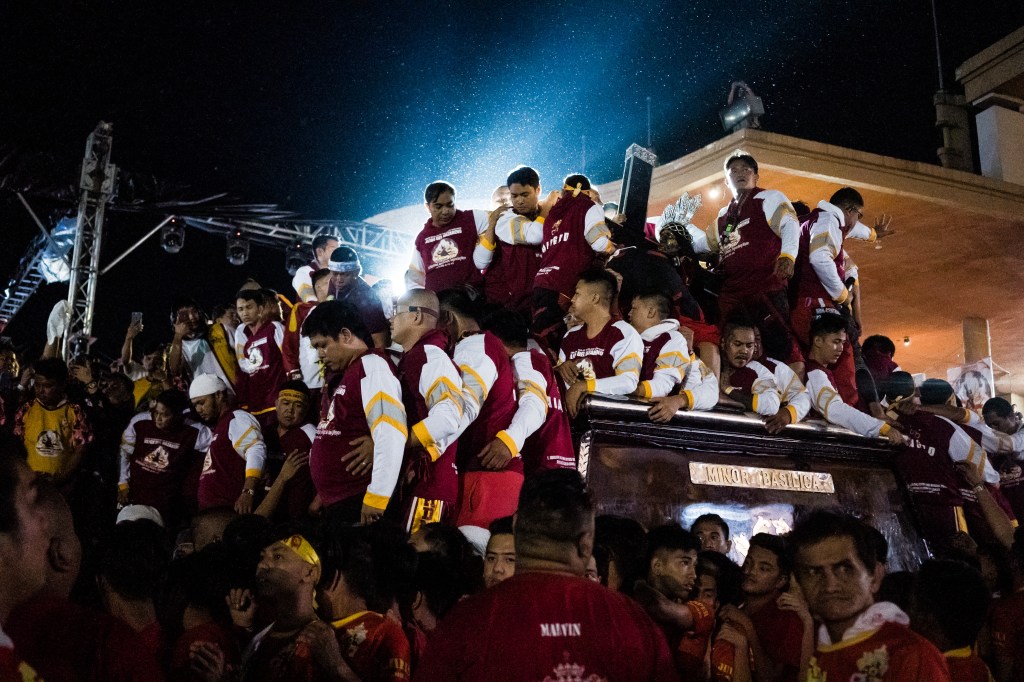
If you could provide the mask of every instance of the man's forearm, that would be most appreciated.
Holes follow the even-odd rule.
[[[182,346],[182,340],[175,338],[172,342],[168,352],[167,365],[169,374],[173,376],[181,376],[181,366],[183,357]]]

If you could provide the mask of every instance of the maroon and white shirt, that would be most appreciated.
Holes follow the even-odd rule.
[[[525,235],[525,243],[540,243],[542,255],[539,269],[534,280],[534,287],[547,289],[571,297],[580,273],[593,265],[597,254],[610,255],[614,249],[610,231],[605,222],[603,207],[597,205],[586,195],[582,194],[576,197],[562,196],[553,207],[543,225],[543,233],[541,242],[528,241],[536,238],[536,229]]]
[[[177,430],[160,430],[152,419],[150,412],[146,411],[134,416],[123,433],[119,453],[120,472],[119,487],[130,488],[133,503],[152,506],[163,512],[172,501],[184,492],[183,487],[191,471],[204,459],[212,441],[212,431],[204,425],[187,419]]]
[[[678,320],[667,319],[649,328],[641,333],[644,351],[638,387],[640,395],[647,398],[667,396],[675,392],[676,388],[685,382],[688,369],[691,361],[689,349],[685,338],[678,330],[680,325]]]
[[[874,230],[859,222],[847,231],[844,212],[829,202],[821,201],[818,206],[801,225],[800,250],[796,270],[798,274],[797,291],[798,300],[801,304],[822,307],[846,302],[849,295],[846,285],[844,238],[861,239],[874,242],[875,236]]]
[[[482,282],[481,268],[476,265],[475,258],[482,258],[485,249],[479,245],[479,237],[486,232],[489,223],[487,211],[474,210],[468,211],[458,210],[450,223],[442,228],[436,227],[431,219],[427,221],[415,240],[413,256],[406,277],[407,288],[424,288],[437,292],[467,284],[478,285]]]
[[[283,323],[269,320],[254,332],[249,329],[247,325],[240,325],[235,332],[235,343],[240,369],[235,389],[240,406],[254,414],[258,414],[274,409],[279,388],[286,381],[285,364],[282,352],[285,330]]]
[[[512,356],[512,368],[516,383],[518,408],[506,433],[519,447],[526,475],[551,468],[575,468],[576,462],[568,419],[564,411],[561,393],[549,360],[543,352],[536,350],[526,350]]]
[[[888,424],[845,403],[840,396],[831,372],[828,368],[809,358],[806,363],[807,379],[806,386],[810,396],[812,406],[825,420],[866,437],[876,437],[885,433],[891,428]]]
[[[644,350],[642,339],[633,327],[623,321],[610,320],[594,338],[588,338],[586,325],[579,325],[568,330],[561,344],[558,363],[572,361],[576,363],[583,375],[588,391],[610,395],[628,395],[637,388]]]
[[[693,238],[693,246],[696,253],[719,253],[720,267],[725,277],[723,288],[740,297],[757,296],[765,292],[781,290],[787,286],[774,275],[775,262],[781,257],[796,261],[800,243],[800,226],[791,203],[782,192],[755,187],[741,206],[734,199],[720,211],[716,225],[705,232],[691,225],[686,227]]]
[[[364,504],[380,510],[385,509],[395,489],[400,472],[407,435],[406,415],[400,382],[390,361],[381,350],[372,350],[356,358],[326,390],[330,396],[326,412],[318,425],[309,460],[310,474],[323,504],[327,506],[360,495]],[[363,436],[370,436],[373,440],[373,464],[371,472],[358,476],[351,475],[340,458],[352,450],[351,441]]]
[[[520,450],[507,432],[517,409],[514,377],[508,357],[500,340],[488,331],[468,334],[458,342],[454,350],[453,359],[462,374],[464,411],[460,423],[460,434],[458,442],[458,465],[461,472],[484,470],[477,455],[497,437],[515,454]],[[506,471],[523,472],[522,457],[514,456],[505,467]]]
[[[423,336],[414,346],[404,353],[398,367],[407,417],[413,432],[432,461],[429,476],[414,483],[413,495],[422,499],[440,500],[455,504],[458,488],[456,457],[457,446],[456,442],[464,407],[462,379],[457,368],[447,354],[448,336],[440,330],[432,330]]]
[[[485,239],[480,241],[484,249],[476,264],[485,270],[485,297],[489,303],[501,305],[512,310],[529,310],[535,278],[540,266],[542,255],[539,245],[543,239],[544,218],[540,216],[532,219],[509,210],[498,217],[494,235],[501,244],[488,244]]]
[[[804,384],[787,364],[771,358],[763,357],[758,361],[773,373],[775,384],[779,392],[783,405],[790,411],[792,418],[792,423],[796,423],[804,419],[811,410],[810,396]]]
[[[213,429],[209,450],[206,456],[198,487],[198,505],[200,509],[222,506],[233,506],[241,494],[246,478],[261,476],[266,456],[266,449],[260,425],[253,415],[243,410],[232,410],[222,415]]]

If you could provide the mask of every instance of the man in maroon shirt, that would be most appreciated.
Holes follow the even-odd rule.
[[[454,606],[434,633],[415,675],[415,680],[535,680],[564,677],[626,681],[678,679],[662,635],[641,609],[626,598],[582,577],[592,554],[594,533],[594,505],[586,486],[576,471],[556,469],[542,472],[523,483],[515,527],[517,566],[516,575]]]
[[[256,512],[278,522],[289,521],[296,522],[308,518],[308,508],[317,494],[309,472],[308,457],[316,432],[316,428],[306,421],[311,399],[308,387],[301,380],[291,380],[282,385],[278,393],[276,404],[278,418],[276,428],[264,433],[268,452],[264,471],[266,495]],[[289,458],[293,462],[285,468]]]
[[[455,188],[447,182],[438,181],[427,186],[424,192],[425,204],[431,216],[415,239],[413,257],[405,277],[407,288],[425,288],[438,293],[446,289],[465,286],[480,287],[483,281],[481,270],[484,261],[477,262],[489,250],[479,243],[479,238],[488,228],[490,217],[486,211],[472,210],[457,210],[455,206]]]
[[[239,406],[256,416],[263,428],[271,428],[276,420],[274,404],[279,386],[286,380],[285,365],[282,350],[284,335],[284,325],[269,314],[276,300],[268,298],[263,290],[243,289],[236,294],[237,309],[242,323],[235,331],[235,344],[240,370],[235,388]]]
[[[372,342],[355,305],[339,301],[328,301],[317,306],[309,315],[303,326],[303,335],[308,336],[327,370],[337,374],[324,391],[328,406],[318,425],[309,458],[310,473],[326,514],[339,522],[375,522],[383,514],[396,488],[408,433],[400,383],[391,362],[383,351],[369,348]],[[372,466],[368,471],[365,467],[348,465],[342,458],[350,445],[367,436],[372,442]]]
[[[104,682],[111,680],[147,682],[162,679],[155,651],[147,650],[139,636],[124,622],[105,613],[70,602],[69,597],[79,574],[82,551],[68,504],[52,484],[40,483],[38,504],[46,516],[49,538],[46,567],[42,572],[46,583],[35,595],[12,612],[6,627],[20,654],[47,680],[89,681]]]
[[[0,582],[0,680],[36,680],[36,672],[14,651],[14,645],[3,629],[12,610],[30,597],[45,584],[45,570],[48,549],[47,520],[38,503],[36,474],[30,470],[8,442],[0,450],[0,576],[4,576]]]

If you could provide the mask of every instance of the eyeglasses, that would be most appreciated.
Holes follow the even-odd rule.
[[[845,209],[849,212],[856,212],[857,216],[857,220],[860,221],[863,217],[863,211],[860,209],[852,206]]]
[[[431,315],[435,317],[439,316],[438,312],[423,306],[409,306],[403,310],[397,306],[395,309],[395,316],[405,313],[411,313],[418,312]]]

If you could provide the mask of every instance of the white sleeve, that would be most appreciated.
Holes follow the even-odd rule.
[[[811,228],[808,259],[818,279],[831,298],[838,303],[844,303],[849,295],[844,282],[840,279],[834,259],[836,258],[842,245],[842,231],[837,219],[829,213],[822,213]]]
[[[424,288],[425,284],[425,267],[421,255],[418,250],[414,249],[409,267],[405,275],[405,280],[407,289]]]
[[[587,391],[610,395],[627,395],[634,392],[638,385],[643,353],[643,342],[639,334],[627,322],[619,321],[613,324],[620,330],[623,338],[613,345],[610,351],[615,374],[609,377],[587,380]]]
[[[866,437],[877,437],[889,428],[888,424],[851,406],[844,403],[842,399],[829,381],[827,376],[823,371],[815,369],[807,373],[807,388],[810,394],[812,404],[815,408],[828,422],[845,428]]]
[[[973,427],[978,430],[982,437],[981,445],[987,452],[1002,454],[1015,454],[1019,460],[1019,455],[1024,449],[1024,429],[1020,430],[1011,436],[993,429],[986,424],[981,416],[969,409],[963,409],[964,415],[964,423]]]
[[[687,396],[690,407],[687,409],[698,411],[708,411],[713,409],[717,404],[720,392],[718,379],[715,375],[699,358],[691,354],[691,361],[688,369],[685,383],[681,392]]]
[[[234,449],[245,461],[245,477],[261,477],[266,457],[266,448],[260,425],[254,416],[243,410],[235,410],[228,431],[228,435]]]
[[[516,448],[511,448],[513,456],[519,456],[526,439],[544,425],[548,410],[547,397],[548,384],[542,373],[533,368],[530,351],[517,353],[512,359],[512,366],[516,381],[518,407],[508,428],[497,436],[507,445],[512,442]],[[502,438],[503,432],[508,438]]]
[[[496,244],[489,244],[485,238],[481,237],[474,248],[473,255],[473,259],[474,265],[477,269],[482,271],[488,268],[493,260]]]
[[[544,235],[544,217],[539,217],[533,221],[510,210],[502,214],[497,221],[495,233],[497,239],[505,243],[513,245],[538,245],[542,243]]]
[[[783,362],[775,361],[775,381],[782,400],[792,416],[792,423],[796,423],[804,419],[811,409],[810,397],[804,385],[790,367]]]
[[[497,367],[484,350],[483,334],[467,338],[455,346],[454,361],[461,373],[463,386],[462,392],[464,407],[459,430],[460,435],[475,420],[497,378],[498,372]]]
[[[189,424],[198,431],[195,446],[195,451],[202,453],[206,453],[212,445],[212,439],[213,435],[211,430],[206,425],[190,421]]]
[[[386,507],[395,490],[399,476],[408,434],[405,408],[403,404],[401,386],[398,379],[381,357],[371,354],[361,357],[365,375],[360,383],[363,406],[373,442],[373,462],[370,482],[363,500],[365,505],[382,510]]]
[[[315,300],[315,293],[312,284],[311,276],[313,271],[310,266],[303,266],[297,270],[295,275],[292,281],[292,285],[297,295],[299,302],[305,302]]]
[[[950,459],[955,462],[965,462],[973,466],[981,472],[986,483],[997,485],[1000,481],[1000,475],[992,466],[983,447],[977,443],[961,428],[949,420],[942,417],[937,417],[954,426],[954,433],[950,440],[948,448]]]
[[[594,204],[587,212],[584,219],[584,236],[595,252],[601,254],[610,254],[615,250],[611,232],[606,223],[603,207]]]
[[[435,462],[458,436],[460,423],[463,411],[463,383],[458,371],[448,356],[439,347],[429,344],[424,346],[426,357],[425,363],[421,371],[418,389],[429,412],[423,420],[413,425],[411,430]]]
[[[240,324],[235,330],[233,339],[235,354],[238,359],[239,364],[242,369],[248,373],[249,364],[244,351],[244,347],[247,340],[245,333],[245,324]]]
[[[669,340],[661,347],[659,354],[655,361],[654,375],[651,380],[639,382],[638,387],[641,396],[648,398],[668,396],[674,392],[677,386],[684,383],[690,362],[690,355],[685,338],[677,331],[671,331]]]
[[[130,459],[136,444],[136,439],[135,424],[139,421],[151,418],[148,412],[143,412],[132,417],[122,435],[119,451],[119,486],[128,484],[130,477]]]
[[[876,240],[876,231],[859,221],[858,221],[846,236],[848,238],[872,242]]]
[[[795,211],[791,203],[784,194],[776,190],[766,190],[760,194],[766,220],[773,232],[781,238],[780,257],[787,257],[795,262],[798,254],[801,230]]]
[[[285,330],[283,323],[274,321],[274,340],[279,350],[283,349],[283,342],[284,338]]]
[[[762,416],[774,416],[779,410],[781,406],[781,398],[774,380],[774,374],[759,362],[751,361],[746,365],[757,373],[757,378],[752,387],[752,408],[754,412]]]
[[[486,232],[489,225],[489,216],[488,212],[479,210],[473,210],[473,214],[478,236],[476,245],[473,254],[474,266],[479,270],[484,270],[490,265],[494,254],[495,244],[487,244],[484,238]]]
[[[698,228],[692,224],[686,224],[686,230],[690,236],[693,249],[696,254],[712,253],[717,250],[717,241],[710,240],[707,232]],[[713,224],[711,228],[717,230],[717,227]],[[714,242],[715,246],[711,246]]]

